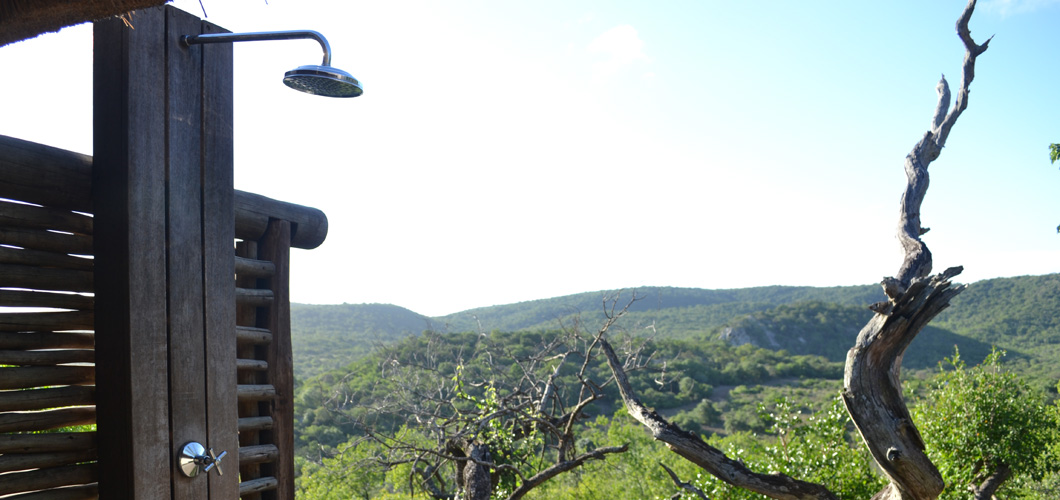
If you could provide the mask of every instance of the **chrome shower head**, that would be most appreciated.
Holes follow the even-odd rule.
[[[283,80],[284,84],[293,89],[315,95],[350,98],[360,96],[363,92],[360,82],[345,71],[329,66],[305,65],[286,72]]]
[[[332,97],[359,97],[363,92],[360,82],[346,72],[331,66],[331,50],[327,40],[319,32],[307,30],[287,31],[240,33],[226,33],[191,35],[185,35],[181,39],[185,46],[213,43],[229,43],[247,41],[302,39],[312,39],[317,41],[323,50],[322,65],[306,65],[287,72],[283,81],[290,88],[311,94]]]

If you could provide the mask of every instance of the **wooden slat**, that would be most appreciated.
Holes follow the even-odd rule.
[[[63,311],[59,312],[23,313],[0,313],[0,331],[52,331],[75,330],[90,330],[94,328],[94,313],[90,311]]]
[[[99,499],[98,486],[95,482],[90,484],[65,487],[9,496],[4,498],[4,500],[95,500]]]
[[[0,287],[21,288],[57,291],[82,292],[94,292],[92,271],[45,268],[33,266],[5,264],[0,264]]]
[[[93,220],[91,216],[66,210],[0,201],[0,226],[39,229],[47,229],[63,231],[86,235],[92,235]]]
[[[247,495],[276,489],[278,484],[277,478],[269,477],[264,477],[241,482],[239,485],[239,493],[241,497]]]
[[[275,272],[275,266],[272,262],[235,256],[235,273],[240,276],[256,278],[266,278],[272,276]]]
[[[236,362],[237,370],[249,370],[264,371],[268,369],[268,365],[267,361],[250,359],[237,359]]]
[[[165,249],[166,98],[165,13],[160,9],[145,9],[136,13],[135,30],[127,28],[120,19],[112,18],[94,23],[93,128],[92,208],[96,219],[94,240],[97,320],[96,331],[102,332],[96,345],[99,386],[108,389],[97,394],[97,404],[102,442],[123,444],[100,448],[100,498],[169,498],[172,452],[170,441],[167,385],[168,372]]]
[[[40,389],[4,391],[0,393],[0,411],[27,411],[69,406],[93,405],[95,400],[95,386],[69,386]]]
[[[92,236],[59,233],[45,230],[0,227],[0,244],[12,245],[28,249],[38,250],[50,252],[68,253],[84,255],[91,255],[92,249]]]
[[[0,350],[0,365],[50,365],[74,363],[89,363],[94,362],[95,350],[80,349],[76,350],[34,351],[26,351]]]
[[[275,388],[271,385],[252,385],[242,384],[237,386],[237,397],[240,402],[249,401],[260,401],[269,400],[275,397],[277,393]]]
[[[0,476],[0,495],[32,491],[71,485],[91,483],[97,481],[96,464],[81,464],[22,472],[8,473]]]
[[[92,424],[96,422],[96,413],[94,407],[78,407],[53,410],[29,412],[10,412],[0,413],[0,433],[13,432],[42,431],[64,427]]]
[[[237,339],[251,332],[258,334],[255,342],[241,341],[237,343],[237,358],[246,359],[261,358],[265,347],[261,342],[266,337],[271,341],[271,332],[264,328],[237,328]],[[237,325],[246,325],[246,327],[266,327],[257,308],[233,304],[237,312]],[[262,416],[269,405],[258,401],[237,401],[238,416],[242,418],[252,418]],[[237,256],[250,259],[258,259],[258,242],[245,240],[237,242],[235,251]],[[237,370],[237,383],[247,385],[261,384],[266,382],[266,374],[262,372]],[[249,446],[262,444],[262,432],[256,431],[238,432],[239,446]],[[240,479],[245,481],[262,477],[261,468],[257,463],[238,467]],[[236,275],[236,287],[254,288],[257,282],[256,278],[244,275]],[[260,500],[261,493],[251,493],[244,496],[247,500]]]
[[[0,332],[0,349],[14,349],[23,350],[46,349],[79,348],[93,348],[95,341],[95,334],[88,332],[22,332],[18,333]]]
[[[0,390],[17,389],[62,385],[92,385],[95,381],[95,367],[89,366],[49,366],[47,367],[0,367]]]
[[[273,421],[271,417],[265,416],[260,417],[246,417],[238,419],[238,431],[242,432],[249,431],[257,431],[271,429],[273,425]]]
[[[273,294],[271,290],[264,289],[242,288],[236,288],[236,304],[242,306],[267,307],[273,304]]]
[[[0,135],[0,198],[5,198],[84,212],[92,211],[91,192],[92,157],[39,144]]]
[[[266,328],[258,328],[252,327],[240,326],[236,328],[236,334],[237,342],[244,344],[264,345],[269,344],[272,340],[272,332]]]
[[[206,438],[207,434],[206,409],[206,372],[204,328],[204,294],[202,224],[202,111],[200,98],[202,94],[202,50],[184,47],[178,38],[184,34],[200,32],[200,19],[181,10],[165,9],[167,21],[165,33],[167,50],[167,110],[166,227],[168,324],[169,328],[169,402],[171,446]],[[173,499],[209,498],[207,481],[189,481],[177,474],[172,474],[170,481]]]
[[[235,264],[233,258],[233,246],[235,221],[233,199],[234,172],[233,127],[233,44],[210,44],[202,46],[203,62],[203,127],[205,131],[203,158],[204,251],[206,294],[207,403],[209,428],[208,444],[219,450],[238,450],[238,434],[232,430],[237,427],[238,412],[235,393],[237,372],[231,369],[231,361],[236,358],[236,312],[233,306]],[[211,476],[209,481],[210,497],[214,499],[235,499],[238,495],[238,468],[232,468],[223,476]],[[226,31],[203,21],[202,33],[215,33]]]
[[[95,449],[97,448],[97,432],[73,432],[68,433],[20,434],[6,434],[0,435],[0,454],[9,454],[61,452]]]
[[[15,307],[45,307],[86,310],[94,308],[94,297],[85,295],[24,290],[0,290],[0,305]]]
[[[95,461],[97,450],[91,449],[66,452],[14,454],[0,455],[0,472],[6,472],[67,465],[83,462]]]
[[[278,481],[276,496],[281,499],[294,498],[294,385],[290,322],[289,282],[290,278],[290,247],[292,240],[292,224],[286,220],[272,219],[269,223],[269,227],[260,244],[259,258],[273,262],[276,266],[277,272],[269,281],[276,303],[268,309],[268,327],[273,333],[273,342],[268,346],[266,359],[269,364],[269,382],[275,387],[276,395],[272,406],[273,428],[271,432],[271,441],[281,451],[276,462],[267,469]]]
[[[49,267],[62,269],[90,271],[93,269],[93,260],[91,259],[53,252],[29,249],[20,249],[4,247],[0,247],[0,263],[41,267]]]
[[[264,445],[260,445],[240,447],[238,453],[238,461],[240,465],[273,462],[279,457],[279,451],[276,446],[269,444]]]

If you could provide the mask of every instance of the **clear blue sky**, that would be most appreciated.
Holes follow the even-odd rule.
[[[963,48],[953,29],[963,0],[874,2],[747,2],[691,1],[656,2],[310,1],[203,2],[209,20],[233,31],[315,29],[329,37],[334,63],[362,81],[366,94],[348,101],[292,93],[280,83],[284,70],[319,62],[319,49],[312,41],[243,43],[236,46],[236,188],[323,209],[331,219],[328,240],[317,250],[294,252],[292,300],[313,303],[391,302],[428,315],[579,292],[650,285],[728,288],[776,284],[829,286],[871,283],[896,272],[902,256],[894,237],[905,156],[927,129],[941,72],[958,86]],[[1059,1],[981,1],[970,26],[977,42],[996,36],[979,62],[968,109],[958,122],[940,159],[931,166],[932,184],[922,211],[937,269],[964,264],[963,281],[1060,271],[1060,171],[1048,162],[1048,143],[1060,141]],[[0,81],[0,133],[91,154],[91,29],[88,25],[0,48],[7,78]],[[176,5],[201,16],[200,2],[181,0]]]

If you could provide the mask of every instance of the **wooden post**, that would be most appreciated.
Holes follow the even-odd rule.
[[[269,280],[271,290],[273,294],[273,304],[267,311],[267,324],[274,337],[268,348],[267,360],[276,394],[272,401],[272,415],[274,420],[271,442],[281,450],[276,461],[272,465],[272,475],[278,482],[275,497],[279,500],[294,499],[294,470],[293,455],[294,445],[293,422],[293,393],[294,389],[290,318],[289,283],[290,266],[291,224],[285,220],[272,219],[260,243],[259,258],[274,263],[276,272]]]
[[[180,36],[221,30],[173,7],[137,11],[134,30],[115,19],[95,24],[94,151],[93,188],[95,240],[97,362],[99,449],[99,493],[103,498],[203,498],[230,499],[238,497],[235,359],[235,292],[232,244],[234,237],[232,169],[232,54],[230,46],[184,47]],[[177,452],[190,440],[230,455],[222,463],[223,475],[210,474],[189,478],[178,473],[175,465]]]
[[[165,197],[165,69],[164,14],[158,9],[138,12],[135,30],[125,28],[119,20],[99,22],[94,26],[94,145],[93,192],[95,223],[94,253],[96,278],[97,384],[101,389],[97,395],[99,450],[99,494],[105,498],[170,498],[170,477],[169,419],[167,393],[168,342],[166,336]]]

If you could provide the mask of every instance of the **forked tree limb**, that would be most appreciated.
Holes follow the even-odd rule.
[[[604,338],[605,330],[603,329],[597,334],[598,341],[616,380],[624,405],[631,416],[648,428],[654,439],[664,442],[668,448],[728,484],[755,492],[772,498],[784,500],[805,500],[838,499],[835,495],[822,485],[798,480],[783,474],[764,474],[751,471],[740,462],[729,458],[721,451],[709,445],[694,433],[682,430],[654,411],[644,406],[635,395],[621,362],[609,342]]]
[[[882,285],[889,300],[870,307],[877,313],[859,334],[855,345],[848,353],[845,370],[843,396],[849,413],[874,459],[891,482],[888,486],[874,496],[874,500],[935,500],[942,491],[944,484],[939,472],[924,453],[924,444],[903,400],[900,376],[902,358],[907,347],[927,323],[949,305],[950,300],[965,287],[951,285],[950,279],[963,271],[960,266],[931,277],[932,261],[931,253],[920,237],[928,229],[921,226],[920,209],[929,184],[928,167],[940,154],[952,127],[968,103],[969,86],[973,78],[976,58],[986,50],[989,40],[978,46],[972,39],[968,26],[976,1],[970,0],[957,23],[957,32],[965,47],[962,81],[954,105],[950,108],[950,90],[944,76],[937,86],[939,98],[929,129],[904,160],[908,183],[901,200],[898,234],[905,255],[897,276],[884,279]]]
[[[919,237],[929,230],[921,225],[920,209],[929,184],[928,165],[938,158],[952,128],[968,104],[969,87],[974,77],[976,57],[986,51],[990,40],[978,45],[972,40],[968,26],[976,1],[970,0],[958,21],[956,30],[966,49],[962,71],[962,81],[954,104],[951,109],[949,105],[951,96],[948,83],[943,75],[937,86],[939,97],[930,128],[905,159],[905,169],[907,176],[907,186],[900,203],[900,216],[898,236],[905,253],[904,260],[896,278],[884,278],[884,290],[892,301],[902,294],[914,279],[928,276],[932,268],[931,253]]]

